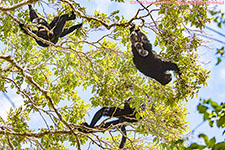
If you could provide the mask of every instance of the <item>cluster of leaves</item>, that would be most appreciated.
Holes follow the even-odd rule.
[[[225,104],[223,103],[220,104],[220,105],[211,99],[207,99],[209,100],[203,100],[202,103],[199,104],[197,108],[198,108],[199,113],[204,115],[204,120],[207,120],[209,123],[210,127],[212,127],[216,124],[217,127],[220,128],[225,128]],[[204,139],[205,145],[194,143],[189,146],[189,148],[195,149],[199,149],[210,148],[214,150],[221,149],[225,147],[225,142],[220,142],[216,143],[216,138],[214,137],[209,140],[206,134],[200,134],[199,137]],[[225,133],[225,129],[224,132],[221,134],[224,134]]]
[[[199,103],[198,108],[199,113],[203,114],[204,116],[203,118],[209,122],[209,126],[212,127],[216,124],[217,127],[220,128],[224,129],[225,125],[225,107],[224,103],[219,104],[212,100],[213,99],[209,99],[207,100],[203,100],[202,103]],[[216,140],[215,137],[214,137],[209,140],[206,134],[200,134],[199,137],[204,139],[205,145],[203,145],[195,143],[192,144],[188,147],[194,149],[194,148],[199,149],[210,148],[214,150],[221,149],[223,149],[225,146],[225,142],[217,142],[216,144]],[[209,10],[209,13],[214,17],[213,21],[217,24],[219,28],[222,28],[222,24],[223,26],[225,23],[224,13],[222,13],[220,9],[218,12],[215,8],[214,10]],[[222,48],[217,48],[217,53],[215,54],[220,54],[221,56],[221,57],[218,57],[218,61],[216,65],[221,64],[219,63],[223,60],[220,58],[223,56],[224,56],[225,51],[224,50],[224,46],[220,47]],[[224,134],[225,132],[225,130],[224,130],[222,134]]]
[[[214,17],[213,20],[217,25],[219,28],[222,28],[225,23],[225,19],[224,14],[221,10],[217,10],[215,7],[214,10],[209,10],[209,13]],[[225,52],[224,47],[223,45],[221,48],[217,48],[217,50],[216,54],[217,54],[221,55],[217,58],[218,60],[216,64],[216,65],[220,64],[220,63],[222,59],[221,59],[224,55]]]
[[[212,10],[209,10],[209,13],[213,16],[215,16],[213,20],[216,24],[217,22],[218,27],[221,28],[224,23],[225,25],[225,19],[224,14],[221,10],[217,10],[216,9]]]
[[[197,107],[200,114],[203,114],[203,119],[209,122],[209,126],[214,128],[215,124],[217,128],[221,128],[224,129],[225,125],[225,104],[223,103],[219,104],[213,100],[211,99],[204,100],[200,99],[201,103],[199,103],[198,107]],[[222,149],[225,147],[225,142],[217,142],[215,137],[212,137],[210,140],[207,135],[203,134],[200,134],[199,137],[204,139],[204,144],[193,143],[188,147],[184,149],[202,149],[209,148],[213,150],[217,150]],[[215,8],[214,10],[209,10],[210,14],[213,16],[215,16],[213,20],[217,24],[219,28],[222,28],[222,25],[225,24],[224,13],[223,13],[219,10],[218,12]],[[222,56],[220,57],[218,57],[218,61],[216,65],[221,64],[219,63],[223,60],[221,58],[224,54],[225,53],[224,49],[224,45],[222,48],[217,48],[217,53],[215,54],[219,54]],[[220,134],[224,134],[225,133],[225,129],[224,131]],[[184,142],[184,140],[180,140],[179,142]]]
[[[154,44],[156,46],[158,45],[162,47],[161,55],[175,62],[179,62],[179,66],[181,69],[183,74],[185,74],[180,82],[176,87],[179,92],[178,97],[184,98],[188,99],[187,95],[193,97],[196,93],[196,92],[202,87],[198,85],[206,85],[206,79],[208,78],[209,72],[203,69],[198,69],[202,66],[194,61],[198,58],[198,54],[194,53],[201,44],[201,40],[194,33],[194,32],[189,35],[183,33],[190,33],[190,30],[185,26],[190,24],[196,28],[202,29],[206,23],[211,21],[207,16],[207,10],[205,5],[181,5],[169,4],[165,5],[161,5],[160,10],[157,14],[162,15],[162,19],[158,25],[159,35],[158,33],[157,39]],[[187,68],[193,68],[192,72],[188,72]],[[166,53],[162,52],[166,51]],[[196,78],[194,77],[199,76]]]
[[[222,142],[216,143],[216,138],[214,137],[210,139],[208,139],[207,135],[203,134],[201,134],[200,133],[199,138],[203,138],[205,143],[205,145],[194,143],[190,145],[190,146],[186,148],[187,150],[196,149],[202,149],[209,148],[213,150],[219,150],[224,148],[225,146],[225,142]]]
[[[220,105],[211,99],[207,99],[209,100],[200,100],[202,101],[197,107],[200,114],[203,114],[204,116],[203,118],[209,122],[210,127],[212,127],[216,124],[217,127],[220,128],[225,128],[225,104],[223,103],[220,104]],[[213,136],[210,140],[207,135],[203,134],[199,134],[198,138],[203,138],[204,142],[204,144],[193,143],[189,146],[186,147],[182,146],[181,145],[180,149],[188,150],[195,149],[202,149],[209,148],[213,150],[219,150],[224,148],[225,146],[225,142],[216,142],[216,138],[214,137]],[[177,140],[172,147],[173,147],[178,144],[184,143],[186,141],[184,140]],[[224,134],[225,133],[225,129],[224,132],[221,134]]]
[[[20,31],[17,23],[9,16],[0,11],[1,17],[0,37],[6,47],[0,51],[0,84],[1,91],[7,92],[9,87],[16,91],[24,100],[24,104],[23,109],[20,109],[20,116],[10,118],[10,116],[16,116],[18,109],[10,111],[8,118],[0,120],[0,126],[6,128],[7,132],[0,132],[0,139],[4,140],[4,145],[0,145],[5,148],[12,147],[19,148],[20,143],[33,143],[37,147],[41,146],[44,149],[49,149],[50,146],[55,149],[66,149],[64,142],[69,141],[70,145],[75,145],[79,148],[81,144],[86,143],[88,139],[93,141],[98,141],[100,148],[104,143],[105,147],[117,146],[120,140],[119,136],[112,137],[108,136],[104,140],[95,135],[95,140],[90,136],[80,133],[76,129],[83,120],[85,115],[89,109],[98,106],[120,106],[127,97],[135,97],[131,106],[140,112],[140,104],[143,100],[149,108],[144,112],[139,115],[144,118],[135,131],[145,135],[151,134],[156,140],[141,144],[137,144],[139,138],[131,137],[126,147],[133,147],[141,149],[152,147],[158,147],[159,143],[163,143],[165,149],[173,141],[179,139],[186,130],[186,111],[181,103],[185,100],[196,95],[200,87],[206,84],[209,72],[203,69],[196,63],[198,56],[195,52],[202,42],[196,36],[190,35],[184,36],[185,31],[190,32],[185,25],[189,24],[201,30],[205,23],[209,21],[205,12],[205,6],[199,6],[195,5],[191,6],[184,5],[180,6],[172,4],[159,6],[159,16],[160,20],[156,25],[153,17],[150,22],[148,17],[151,16],[150,7],[142,8],[134,12],[134,17],[128,20],[116,10],[109,14],[102,13],[97,11],[90,15],[86,13],[85,8],[74,2],[70,1],[72,5],[77,7],[76,12],[78,17],[83,19],[84,28],[80,32],[76,32],[59,41],[57,45],[46,48],[38,47],[35,41]],[[132,56],[129,38],[129,24],[133,21],[142,21],[145,19],[144,27],[148,30],[154,28],[158,36],[154,45],[162,47],[161,56],[177,63],[182,72],[181,79],[177,79],[166,86],[162,86],[153,79],[148,79],[137,71],[132,61]],[[28,11],[21,11],[22,7],[10,12],[14,17],[14,19],[18,17],[21,22],[29,22],[29,18]],[[43,121],[43,125],[34,130],[29,125],[29,120],[34,113],[38,113]],[[80,86],[84,91],[90,88],[92,93],[88,93],[90,96],[89,100],[84,100],[80,95]],[[64,10],[68,13],[70,9],[69,4],[63,1],[59,14]],[[2,3],[6,6],[16,4],[18,0],[11,0],[12,3]],[[150,108],[155,103],[154,111]],[[116,2],[125,2],[121,0],[116,0]],[[145,13],[142,17],[139,12]],[[49,14],[49,19],[54,16]],[[37,140],[37,135],[39,135],[40,140]],[[48,1],[54,4],[53,0]],[[11,57],[2,57],[8,55]],[[71,21],[68,25],[72,25]],[[18,134],[16,137],[14,133]]]
[[[225,104],[223,103],[222,103],[219,105],[214,101],[211,99],[207,99],[209,100],[204,100],[203,102],[198,105],[198,109],[199,113],[205,114],[204,115],[204,120],[207,120],[209,123],[210,127],[213,127],[214,122],[216,122],[217,127],[221,127],[224,128],[225,126]]]

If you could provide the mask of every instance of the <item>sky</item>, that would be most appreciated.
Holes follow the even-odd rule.
[[[219,48],[222,46],[219,42],[211,41],[209,39],[205,38],[207,46],[210,48],[202,47],[199,48],[199,52],[200,56],[199,63],[201,63],[204,68],[211,70],[210,78],[207,81],[209,86],[200,89],[199,96],[198,98],[194,98],[189,100],[187,104],[188,112],[189,112],[188,116],[189,126],[191,131],[195,129],[193,133],[191,133],[191,138],[190,142],[195,142],[200,141],[197,137],[200,133],[204,132],[210,137],[216,136],[217,141],[224,141],[224,136],[222,136],[223,130],[215,128],[210,128],[207,121],[203,123],[203,115],[200,115],[197,110],[197,106],[199,102],[199,98],[203,98],[206,99],[211,98],[219,103],[225,100],[225,58],[217,67],[216,65],[217,59],[215,54],[216,52],[215,48]],[[119,9],[121,10],[120,14],[123,14],[127,19],[133,16],[134,13],[140,6],[136,4],[129,4],[129,0],[124,4],[111,2],[110,0],[90,0],[90,2],[80,0],[76,1],[82,5],[87,7],[88,14],[93,14],[94,8],[102,12],[108,13],[113,11]],[[0,92],[0,115],[4,118],[7,112],[12,106],[5,96]],[[13,90],[9,90],[7,94],[14,103],[16,107],[23,105],[23,99],[19,96]],[[225,41],[225,37],[223,37],[205,28],[205,32],[207,36],[211,36],[220,40]],[[79,90],[80,96],[84,99],[89,99],[90,95],[85,94],[90,93],[90,89],[82,92],[81,89]],[[225,26],[222,26],[222,29],[218,28],[215,23],[210,24],[206,25],[222,33],[225,33],[224,30]],[[44,121],[40,121],[37,116],[37,120],[33,119],[30,123],[31,126],[38,126]],[[86,117],[86,121],[89,122],[97,108],[90,111]],[[147,35],[153,44],[156,35]],[[221,5],[217,8],[221,8],[223,12],[224,5]],[[210,5],[211,8],[215,5]],[[24,9],[27,9],[26,5]],[[33,118],[34,116],[38,114],[34,114]]]

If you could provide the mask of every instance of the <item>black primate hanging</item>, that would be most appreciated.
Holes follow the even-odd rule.
[[[123,148],[126,142],[126,127],[123,123],[127,122],[131,123],[138,122],[138,120],[136,117],[136,113],[135,109],[131,108],[130,105],[130,100],[133,98],[129,98],[129,99],[125,101],[124,108],[114,107],[103,107],[95,113],[95,114],[89,126],[86,122],[82,124],[88,128],[92,128],[105,129],[113,125],[122,124],[119,126],[124,135],[122,137],[121,142],[119,146],[119,148]],[[105,123],[98,126],[95,126],[97,122],[101,119],[102,116],[106,116],[111,118],[114,117],[119,118],[116,120],[110,121]],[[91,133],[94,132],[90,130],[86,130],[79,128],[77,129],[80,131],[86,133]],[[145,105],[141,106],[144,110],[144,106]],[[140,117],[139,119],[141,119]]]
[[[169,83],[172,79],[171,74],[166,72],[169,70],[173,70],[176,71],[179,75],[181,74],[179,69],[177,65],[176,64],[169,61],[164,61],[157,57],[157,55],[153,53],[152,49],[152,45],[147,38],[145,34],[140,31],[139,29],[135,28],[135,25],[133,25],[130,29],[130,33],[131,45],[133,56],[133,61],[137,69],[145,75],[149,77],[153,78],[159,82],[163,85],[165,85]]]
[[[35,11],[30,4],[29,7],[30,19],[33,24],[37,25],[38,30],[33,30],[29,28],[27,29],[30,31],[35,34],[39,37],[43,39],[51,42],[55,44],[57,43],[59,38],[64,36],[72,32],[76,29],[78,29],[83,25],[81,24],[75,25],[69,28],[64,28],[65,22],[71,20],[75,20],[76,18],[76,16],[73,11],[70,15],[70,16],[67,14],[63,14],[65,15],[55,17],[51,23],[49,25],[48,23],[45,19],[38,17],[38,16]],[[48,47],[49,45],[41,41],[34,38],[39,45],[44,47]],[[29,34],[24,28],[24,24],[20,24],[20,28],[27,34],[29,35]]]

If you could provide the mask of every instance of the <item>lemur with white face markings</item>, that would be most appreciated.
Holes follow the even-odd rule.
[[[169,70],[173,70],[175,71],[180,75],[181,75],[180,70],[176,64],[169,61],[164,61],[157,57],[157,55],[153,53],[152,49],[152,45],[147,38],[146,35],[133,25],[130,29],[130,35],[131,45],[133,56],[133,61],[137,69],[142,73],[147,76],[152,78],[156,80],[163,85],[165,85],[169,83],[172,79],[171,74],[166,72]]]

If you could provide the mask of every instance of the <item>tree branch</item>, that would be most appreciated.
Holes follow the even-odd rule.
[[[11,11],[21,7],[25,5],[34,3],[38,1],[39,0],[27,0],[23,1],[19,3],[12,6],[0,6],[0,11]]]
[[[148,14],[143,16],[139,17],[138,16],[141,10],[142,11],[145,9],[139,9],[135,15],[135,16],[130,19],[129,21],[122,23],[113,23],[109,25],[100,19],[90,16],[88,16],[84,14],[78,10],[75,9],[73,4],[67,0],[60,0],[63,2],[67,3],[73,10],[74,11],[82,18],[83,18],[89,21],[93,20],[98,22],[102,24],[106,29],[110,30],[111,28],[116,26],[127,27],[135,20],[137,19],[141,19],[142,21],[142,18],[147,17],[149,14],[150,16],[151,11],[148,11]]]
[[[69,130],[60,130],[56,131],[58,130],[53,130],[45,131],[38,133],[31,133],[23,132],[25,133],[12,132],[1,130],[0,129],[0,134],[5,135],[9,135],[7,136],[11,135],[14,136],[29,137],[41,138],[46,135],[57,134],[74,134]]]
[[[6,56],[0,56],[0,59],[3,59],[9,62],[15,67],[17,68],[22,75],[23,76],[32,84],[41,92],[42,92],[42,93],[49,102],[51,106],[55,112],[56,114],[59,118],[74,135],[76,137],[78,148],[78,150],[82,150],[80,148],[80,143],[77,135],[70,126],[63,118],[59,112],[58,111],[54,104],[53,99],[48,95],[49,91],[46,90],[38,85],[39,84],[35,82],[30,74],[26,73],[25,73],[24,69],[19,66],[11,57],[10,55]]]

